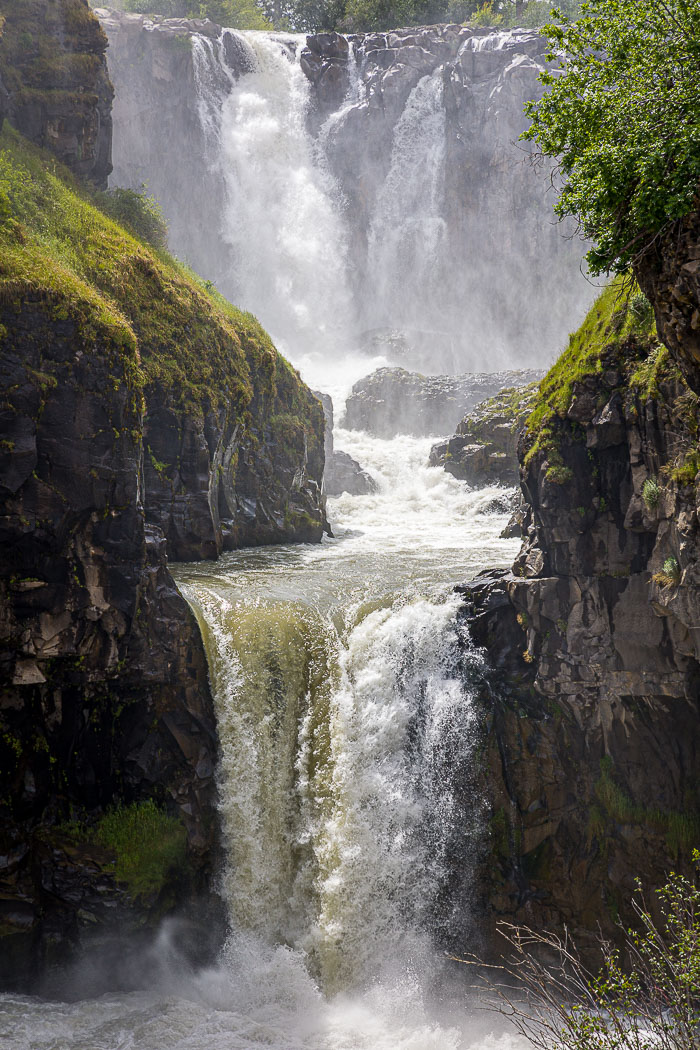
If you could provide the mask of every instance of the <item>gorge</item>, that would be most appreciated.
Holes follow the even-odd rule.
[[[164,207],[174,259],[110,221],[95,194],[19,138],[51,147],[56,96],[27,116],[20,103],[33,68],[11,49],[24,25],[9,11],[0,42],[0,77],[8,90],[0,186],[13,179],[2,221],[0,327],[4,380],[0,481],[3,500],[0,927],[3,948],[0,1047],[367,1050],[521,1050],[514,1032],[478,1011],[463,967],[446,954],[493,953],[498,918],[573,931],[584,951],[597,924],[613,935],[617,918],[627,921],[635,876],[654,888],[672,866],[685,871],[700,834],[698,729],[697,423],[700,236],[694,214],[637,265],[636,280],[596,290],[580,276],[582,245],[551,224],[547,186],[515,146],[547,47],[537,33],[440,26],[352,36],[238,33],[202,20],[171,20],[96,9],[107,38],[82,0],[59,0],[84,28],[55,36],[95,56],[99,83],[114,85],[111,186],[146,187]],[[105,821],[153,802],[177,837],[177,852],[148,888],[125,879]],[[84,124],[59,136],[58,158],[100,191],[108,175],[106,94],[98,92]],[[485,468],[473,488],[461,479],[459,458],[473,437],[520,464],[523,539],[506,538],[514,474]],[[324,496],[324,398],[334,404],[333,444],[365,472],[363,494]],[[491,447],[488,426],[508,430]]]

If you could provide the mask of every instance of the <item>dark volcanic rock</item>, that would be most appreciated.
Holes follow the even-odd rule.
[[[336,496],[345,493],[352,495],[364,495],[374,493],[377,489],[376,481],[348,454],[339,450],[334,451],[328,464],[324,476],[324,484],[327,495]]]
[[[322,403],[325,421],[324,439],[325,465],[323,487],[325,494],[329,496],[337,496],[346,492],[352,495],[360,495],[371,494],[377,490],[376,482],[348,453],[334,450],[333,427],[333,404],[331,396],[314,390],[315,395]]]
[[[123,349],[89,342],[74,320],[55,321],[53,305],[37,301],[18,311],[6,305],[2,311],[3,438],[0,465],[0,775],[3,803],[0,809],[0,883],[4,908],[2,923],[12,946],[2,980],[21,985],[57,952],[79,941],[82,930],[114,913],[115,902],[133,908],[127,894],[101,873],[107,857],[66,860],[64,846],[54,840],[54,825],[76,814],[91,815],[118,801],[155,798],[180,817],[187,828],[191,867],[181,878],[185,889],[202,884],[211,864],[214,835],[214,771],[217,755],[215,720],[208,689],[206,661],[196,623],[168,573],[162,533],[145,525],[139,494],[141,479],[140,399],[130,385],[132,361]],[[135,915],[159,915],[158,901],[153,900]]]
[[[660,338],[673,354],[691,388],[700,394],[700,211],[695,211],[671,226],[670,230],[661,237],[654,238],[652,246],[644,252],[634,267],[636,277],[641,287],[654,306]]]
[[[521,440],[522,485],[525,499],[525,542],[511,572],[483,575],[465,588],[472,640],[488,649],[493,675],[486,694],[490,740],[486,773],[491,801],[491,851],[484,875],[484,895],[491,918],[507,917],[541,928],[568,926],[583,947],[597,923],[614,937],[616,917],[632,922],[629,903],[637,876],[645,887],[661,886],[670,867],[686,867],[700,831],[700,745],[698,700],[700,680],[700,579],[696,433],[697,401],[662,347],[615,335],[625,317],[616,311],[606,332],[598,328],[599,356],[571,386],[566,405]]]
[[[462,417],[481,402],[507,386],[524,386],[540,379],[543,372],[531,369],[493,373],[478,373],[455,376],[425,376],[398,368],[382,368],[356,383],[347,401],[344,425],[351,429],[361,429],[380,437],[390,438],[400,433],[422,436],[446,434],[455,428]]]
[[[112,126],[111,109],[113,90],[107,72],[105,57],[107,38],[89,8],[87,0],[36,0],[32,5],[13,3],[3,5],[4,26],[0,34],[0,127],[3,115],[29,140],[51,151],[78,176],[88,179],[99,188],[106,188],[108,176],[112,170],[111,157]]]
[[[189,407],[178,404],[155,383],[147,392],[144,471],[146,519],[161,528],[168,542],[169,556],[177,561],[216,557],[221,551],[245,546],[284,542],[319,542],[326,526],[324,505],[320,485],[324,467],[324,452],[321,440],[322,412],[315,398],[302,386],[297,375],[286,365],[272,363],[274,385],[270,383],[270,370],[252,373],[254,396],[250,406],[250,424],[244,425],[236,402],[220,405],[202,417],[199,404]],[[306,419],[313,421],[310,431],[305,424]]]
[[[520,432],[534,405],[539,384],[534,383],[523,389],[508,388],[481,404],[458,424],[454,438],[432,446],[429,459],[430,466],[442,465],[448,473],[475,486],[498,484],[514,487],[519,481],[519,465],[517,455],[517,445]]]

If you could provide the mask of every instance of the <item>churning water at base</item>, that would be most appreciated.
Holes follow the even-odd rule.
[[[377,494],[328,501],[335,538],[318,545],[243,550],[226,555],[219,562],[175,567],[179,584],[198,615],[208,651],[221,738],[220,801],[227,859],[219,886],[229,909],[231,931],[218,966],[194,974],[172,955],[167,925],[155,947],[160,972],[152,990],[64,1005],[5,995],[0,1001],[1,1050],[252,1050],[516,1050],[520,1043],[467,999],[463,968],[445,959],[441,945],[474,946],[469,925],[471,866],[479,843],[480,801],[471,776],[479,735],[470,693],[482,661],[461,633],[452,586],[487,564],[508,563],[516,545],[497,538],[506,517],[492,508],[502,489],[472,491],[439,469],[425,467],[430,440],[402,437],[384,441],[342,430],[335,439],[368,468],[380,485]]]

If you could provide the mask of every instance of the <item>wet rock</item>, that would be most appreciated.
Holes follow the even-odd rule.
[[[371,494],[377,490],[376,482],[348,453],[334,450],[333,425],[334,418],[332,398],[327,394],[314,390],[314,394],[321,402],[323,407],[325,422],[324,440],[325,464],[323,483],[324,492],[329,496],[339,496],[345,492],[351,495],[360,495]]]
[[[87,0],[39,0],[30,7],[19,4],[7,4],[0,42],[0,127],[5,116],[19,132],[35,144],[51,151],[78,176],[87,179],[99,188],[106,188],[111,168],[112,125],[111,108],[113,94],[105,59],[107,39],[96,18],[90,16]]]
[[[373,478],[347,453],[340,451],[334,451],[326,467],[324,478],[325,492],[330,496],[336,496],[346,493],[353,495],[362,495],[371,494],[377,491],[377,485]]]
[[[477,487],[496,484],[515,486],[519,480],[519,465],[517,455],[517,445],[520,432],[534,405],[538,389],[537,382],[521,389],[508,388],[480,404],[458,424],[454,438],[432,446],[429,461],[431,466],[442,465],[448,473]]]
[[[616,937],[616,920],[634,921],[628,905],[638,876],[645,887],[662,885],[670,867],[686,869],[700,828],[700,799],[696,786],[700,764],[698,686],[700,679],[700,591],[697,586],[700,542],[694,469],[676,474],[684,454],[693,457],[696,399],[673,364],[632,338],[620,345],[601,346],[599,364],[574,384],[567,418],[553,418],[549,444],[535,446],[532,432],[521,437],[520,456],[525,507],[520,519],[525,541],[511,572],[483,574],[464,589],[472,642],[487,648],[493,675],[483,693],[489,740],[484,777],[490,801],[490,854],[483,875],[482,898],[487,915],[546,928],[568,927],[586,953],[589,933],[599,923],[606,934]],[[654,388],[631,378],[649,357],[659,364]],[[658,479],[659,492],[644,488],[649,479]],[[669,557],[671,575],[657,575]]]
[[[351,429],[361,429],[379,437],[390,438],[402,433],[424,436],[450,432],[465,415],[482,401],[507,386],[525,386],[540,378],[543,373],[532,369],[491,373],[477,373],[454,376],[426,376],[399,368],[382,368],[356,383],[346,403],[345,425]]]

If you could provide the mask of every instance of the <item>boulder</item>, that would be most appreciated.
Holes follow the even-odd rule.
[[[356,383],[346,403],[345,424],[349,429],[361,429],[379,437],[390,438],[402,433],[420,436],[448,434],[470,410],[505,387],[521,387],[538,380],[544,374],[534,368],[493,373],[470,373],[454,376],[426,376],[399,368],[382,368]]]
[[[517,445],[520,432],[535,403],[539,384],[534,382],[523,388],[507,388],[480,404],[458,424],[455,435],[447,441],[434,445],[431,450],[429,460],[431,466],[442,465],[447,472],[475,487],[497,484],[514,487],[519,481],[519,467],[517,455]]]
[[[324,486],[327,496],[336,496],[346,493],[353,495],[362,495],[371,494],[377,491],[377,485],[373,478],[347,453],[340,451],[334,451],[326,465],[324,477]]]
[[[323,490],[327,496],[338,496],[344,493],[352,495],[363,495],[375,492],[377,487],[373,478],[347,453],[334,450],[333,425],[334,416],[332,398],[326,393],[313,391],[314,395],[320,400],[323,407],[325,423],[324,434],[325,467],[323,481]]]

